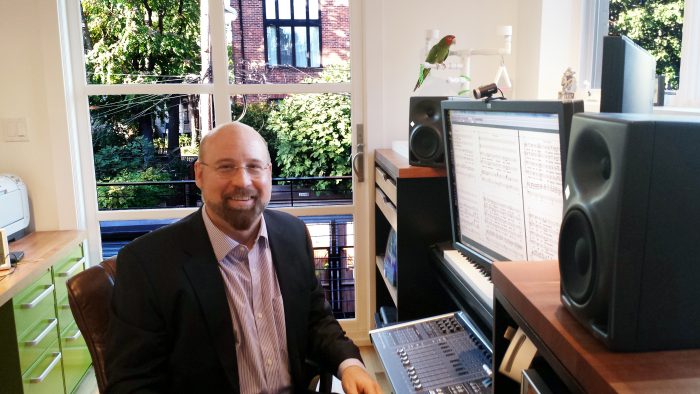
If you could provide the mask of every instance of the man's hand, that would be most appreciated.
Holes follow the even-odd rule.
[[[381,394],[382,391],[378,383],[373,379],[370,376],[364,369],[357,366],[351,366],[342,371],[342,385],[343,389],[346,394]]]

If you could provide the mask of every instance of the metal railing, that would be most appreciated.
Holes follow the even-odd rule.
[[[166,181],[110,182],[97,182],[98,205],[100,210],[165,208],[196,207],[201,205],[201,193],[194,180],[170,180]],[[273,178],[272,194],[270,203],[270,207],[283,207],[325,205],[344,205],[352,203],[351,176],[330,176],[322,177]],[[320,189],[315,185],[326,180],[331,183],[333,187]]]

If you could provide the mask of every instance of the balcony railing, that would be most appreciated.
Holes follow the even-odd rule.
[[[353,221],[351,215],[331,215],[326,216],[300,217],[306,224],[312,239],[314,247],[314,265],[316,274],[326,298],[329,303],[336,318],[351,318],[355,317],[354,242]],[[132,240],[147,233],[170,223],[175,220],[130,220],[101,222],[101,232],[103,259],[116,255],[120,249]]]
[[[98,205],[100,210],[165,208],[196,207],[201,206],[201,193],[194,180],[171,180],[167,181],[111,182],[97,182]],[[351,176],[331,176],[321,177],[273,178],[272,193],[270,207],[284,207],[326,205],[344,205],[352,203]],[[320,189],[315,186],[321,181],[327,181],[331,183],[331,187]]]

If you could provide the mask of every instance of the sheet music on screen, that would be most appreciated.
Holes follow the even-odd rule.
[[[556,259],[558,236],[562,213],[562,184],[559,129],[559,115],[548,113],[500,112],[450,110],[452,153],[461,242],[474,247],[494,260],[537,260]]]

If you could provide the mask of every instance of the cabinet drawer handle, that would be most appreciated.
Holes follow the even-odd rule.
[[[61,308],[59,309],[66,310],[70,309],[70,305],[68,304],[62,304],[58,307]]]
[[[65,339],[65,342],[68,342],[75,341],[80,338],[82,334],[80,330],[78,329],[74,335],[63,338]]]
[[[79,268],[85,261],[85,257],[83,257],[80,259],[72,266],[67,270],[63,272],[59,272],[56,276],[63,277],[67,277],[71,276],[73,272]]]
[[[51,319],[49,319],[49,323],[44,330],[41,331],[37,337],[30,341],[26,341],[24,345],[31,347],[31,346],[35,346],[45,338],[51,331],[51,330],[55,328],[58,320],[55,318]]]
[[[21,309],[31,309],[35,307],[45,298],[49,295],[53,293],[54,288],[53,284],[47,286],[45,290],[40,293],[36,298],[28,303],[24,303],[20,305]]]
[[[49,365],[47,367],[38,377],[34,378],[30,378],[30,383],[41,383],[55,367],[61,359],[61,353],[59,352],[54,352],[53,354],[52,352],[53,359]]]

